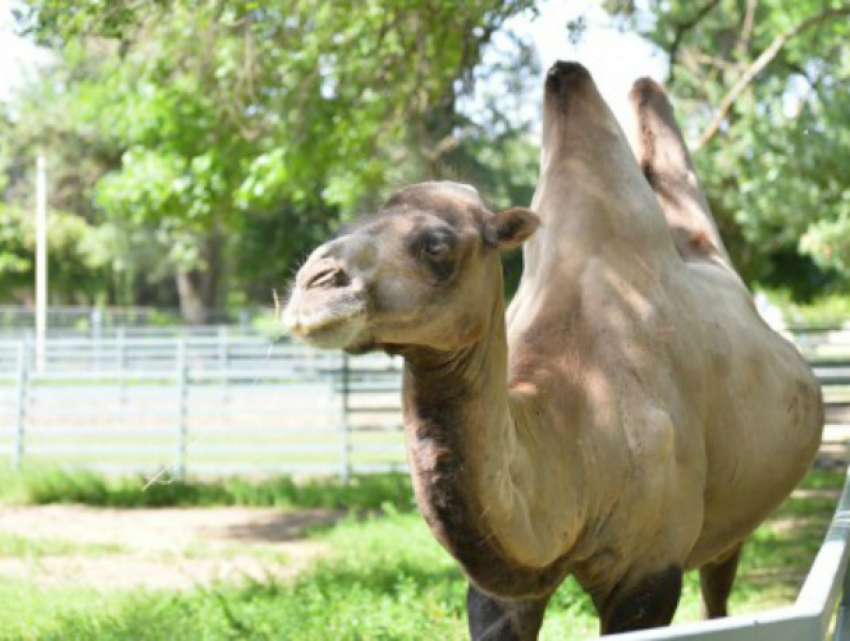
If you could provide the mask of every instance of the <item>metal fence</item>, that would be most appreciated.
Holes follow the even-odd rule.
[[[247,310],[234,313],[223,310],[214,310],[209,313],[209,324],[200,326],[182,325],[179,310],[143,307],[110,307],[52,306],[47,309],[47,330],[52,338],[89,338],[96,339],[122,334],[129,336],[209,335],[225,327],[232,332],[253,333],[255,324],[273,316],[272,308]],[[0,339],[35,339],[35,309],[20,306],[0,305]]]
[[[226,474],[237,473],[348,474],[403,469],[405,460],[399,420],[400,363],[380,354],[354,358],[283,342],[219,332],[213,336],[162,338],[53,339],[48,342],[43,367],[38,369],[33,343],[26,341],[0,341],[0,455],[5,454],[16,468],[27,461],[121,473]]]
[[[164,468],[176,474],[281,473],[339,474],[404,469],[405,461],[400,424],[400,362],[379,354],[354,358],[243,333],[239,328],[221,327],[180,335],[152,336],[121,329],[99,338],[50,338],[43,363],[38,364],[32,340],[0,340],[0,458],[7,457],[17,467],[28,461],[101,469],[112,472],[155,472]],[[850,332],[846,331],[796,331],[795,339],[821,379],[828,405],[828,431],[847,431],[850,420]]]

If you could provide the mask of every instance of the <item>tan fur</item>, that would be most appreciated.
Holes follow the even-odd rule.
[[[634,83],[629,97],[634,116],[635,128],[630,138],[639,164],[658,199],[680,255],[686,260],[705,260],[731,264],[697,177],[693,163],[674,115],[672,107],[663,88],[650,78],[642,78]]]
[[[541,227],[524,245],[525,269],[519,290],[505,318],[499,258],[487,238],[507,247],[526,238],[537,225],[530,212],[492,215],[475,195],[454,184],[430,183],[402,189],[379,215],[351,233],[316,250],[300,272],[284,318],[293,332],[311,341],[352,350],[382,349],[405,356],[405,422],[411,468],[419,504],[433,532],[483,590],[500,598],[537,597],[551,593],[569,572],[601,603],[667,567],[694,568],[727,557],[788,494],[808,469],[820,441],[823,416],[819,386],[795,349],[762,322],[745,287],[731,267],[710,219],[662,212],[623,135],[588,74],[583,70],[547,81],[540,182],[532,205]],[[454,239],[452,276],[437,280],[414,242],[422,230],[450,229]],[[676,224],[691,234],[688,246],[673,241]],[[375,256],[366,270],[354,264],[364,251]],[[341,286],[330,287],[329,265],[337,265]]]

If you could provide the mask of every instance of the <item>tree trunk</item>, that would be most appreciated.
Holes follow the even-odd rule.
[[[213,229],[204,240],[202,250],[203,266],[198,268],[178,271],[176,275],[176,281],[180,304],[181,315],[185,323],[195,325],[207,324],[211,322],[211,314],[216,308],[219,301],[220,277],[223,264],[222,248],[223,242],[222,234],[217,229]]]
[[[176,281],[180,304],[181,315],[185,323],[192,325],[202,325],[208,323],[210,310],[205,294],[205,284],[207,273],[199,270],[181,271],[176,274]]]

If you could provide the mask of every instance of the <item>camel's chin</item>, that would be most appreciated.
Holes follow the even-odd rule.
[[[312,346],[323,349],[342,349],[348,351],[350,347],[355,346],[363,342],[363,335],[366,329],[366,317],[363,313],[354,315],[347,315],[341,318],[324,318],[320,323],[313,325],[300,325],[294,328],[289,328],[292,334]]]
[[[370,335],[364,332],[363,334],[357,337],[345,347],[343,348],[346,353],[352,355],[358,355],[381,350],[382,346]]]
[[[347,349],[350,345],[362,343],[367,332],[367,313],[368,301],[361,290],[345,289],[330,291],[320,289],[316,290],[307,290],[294,287],[287,305],[282,314],[282,321],[291,335],[315,347],[326,349]]]

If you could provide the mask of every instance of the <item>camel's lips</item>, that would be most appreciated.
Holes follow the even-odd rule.
[[[366,302],[362,297],[351,291],[340,292],[329,296],[327,292],[306,290],[295,287],[282,315],[282,322],[290,334],[316,347],[327,349],[344,349],[361,335],[367,324],[366,311]]]

